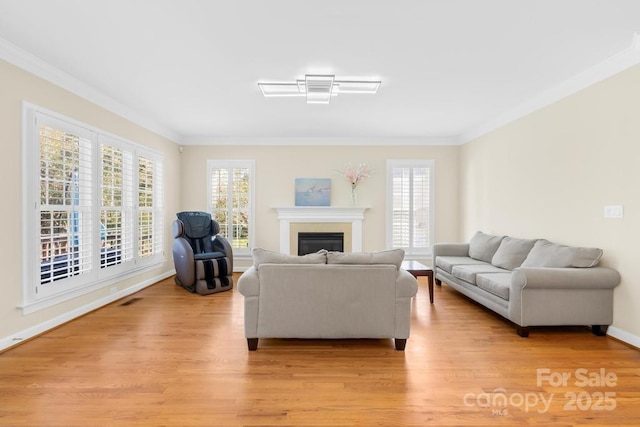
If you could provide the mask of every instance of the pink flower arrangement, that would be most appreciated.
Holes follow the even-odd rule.
[[[373,171],[367,167],[366,163],[362,163],[356,168],[353,167],[351,163],[348,163],[342,171],[337,171],[346,178],[350,183],[353,189],[355,189],[359,183],[370,177]]]

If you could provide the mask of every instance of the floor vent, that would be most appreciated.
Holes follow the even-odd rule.
[[[127,306],[139,301],[143,299],[141,298],[133,298],[129,300],[119,305],[121,306]]]

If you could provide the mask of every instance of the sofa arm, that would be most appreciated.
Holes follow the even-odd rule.
[[[244,272],[240,277],[238,281],[238,289],[241,294],[246,297],[253,296],[259,296],[260,292],[259,280],[258,273],[254,266],[252,266]]]
[[[403,269],[399,269],[396,281],[396,298],[411,298],[417,294],[418,288],[417,279],[407,271]]]
[[[468,256],[469,250],[469,243],[438,243],[433,245],[432,250],[432,263],[434,270],[436,265],[436,256]]]
[[[620,276],[616,270],[605,267],[575,268],[538,268],[523,267],[512,270],[509,298],[508,318],[521,327],[553,325],[611,325],[613,318],[613,288],[619,284]]]
[[[253,265],[241,275],[238,281],[238,290],[244,297],[244,318],[245,338],[252,340],[247,342],[250,350],[255,350],[257,346],[258,328],[258,320],[260,292],[259,279],[258,273]]]
[[[610,289],[616,287],[620,282],[620,275],[616,270],[606,267],[574,268],[545,268],[521,267],[513,270],[511,282],[511,288],[528,289]]]

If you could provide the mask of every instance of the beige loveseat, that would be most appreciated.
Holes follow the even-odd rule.
[[[433,262],[436,284],[444,283],[516,324],[518,335],[528,337],[530,326],[589,325],[595,335],[604,335],[613,318],[613,289],[621,282],[618,272],[610,268],[597,266],[602,255],[602,249],[573,247],[556,244],[544,239],[520,239],[507,236],[495,236],[477,232],[468,244],[435,244],[433,250]]]
[[[320,339],[369,338],[394,338],[396,350],[404,350],[410,331],[411,300],[418,290],[416,278],[400,267],[405,252],[396,250],[373,253],[347,253],[322,251],[304,256],[291,256],[260,249],[253,249],[254,265],[242,274],[238,282],[238,289],[244,297],[244,311],[245,333],[249,350],[257,350],[258,338],[297,338]]]

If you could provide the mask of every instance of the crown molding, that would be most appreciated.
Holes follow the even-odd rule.
[[[489,133],[507,124],[561,100],[590,86],[640,63],[640,33],[633,34],[631,46],[588,69],[520,105],[514,109],[492,119],[472,130],[460,136],[461,145]]]
[[[433,145],[462,145],[558,101],[622,71],[640,63],[640,34],[634,33],[631,46],[589,69],[567,80],[553,88],[463,134],[455,136],[427,137],[347,137],[343,138],[337,137],[219,137],[201,136],[185,137],[128,107],[70,75],[51,65],[0,37],[0,59],[19,67],[101,107],[174,142],[184,145],[246,145],[269,146],[317,145],[334,146],[342,145],[363,146],[386,146],[405,145],[410,146]]]
[[[0,59],[12,64],[28,72],[46,80],[119,116],[168,139],[176,144],[180,139],[180,135],[151,119],[124,105],[112,98],[93,88],[76,78],[51,65],[0,37]]]
[[[214,137],[200,136],[198,137],[187,137],[182,139],[182,145],[189,146],[205,145],[224,146],[230,145],[235,146],[241,145],[264,146],[314,146],[318,145],[325,146],[435,146],[448,146],[461,145],[461,140],[456,137],[450,137],[446,136],[440,137],[355,137],[268,137]]]

